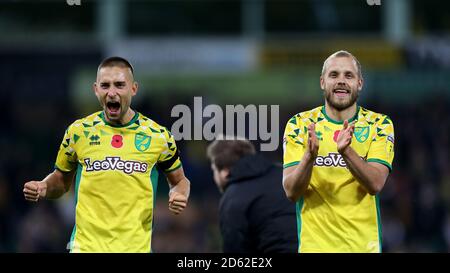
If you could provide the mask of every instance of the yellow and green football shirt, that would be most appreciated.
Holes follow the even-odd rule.
[[[381,228],[378,196],[370,195],[356,180],[347,167],[344,160],[337,150],[336,138],[339,132],[343,127],[343,122],[334,121],[325,113],[325,105],[293,116],[287,123],[284,135],[284,168],[297,165],[302,158],[305,151],[308,139],[307,128],[309,124],[315,123],[315,132],[319,142],[319,151],[313,167],[310,183],[304,195],[297,203],[297,218],[299,245],[298,252],[381,252]],[[392,121],[388,116],[370,111],[358,106],[356,115],[349,122],[356,121],[354,133],[351,146],[361,158],[369,162],[377,162],[386,166],[390,171],[394,155],[394,130]]]
[[[181,163],[173,136],[166,128],[137,112],[130,122],[122,126],[114,126],[106,121],[101,111],[78,120],[71,124],[67,129],[56,159],[55,167],[63,172],[76,171],[75,188],[76,213],[75,224],[70,241],[70,252],[151,252],[151,244],[153,217],[153,211],[155,202],[159,169],[165,172],[169,172],[181,167]]]

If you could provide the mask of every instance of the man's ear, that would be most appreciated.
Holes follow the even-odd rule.
[[[230,173],[230,172],[229,168],[225,168],[221,170],[220,169],[219,174],[220,178],[224,181],[228,180]]]
[[[132,88],[132,96],[135,96],[137,94],[138,88],[139,87],[137,82],[134,82]]]
[[[358,91],[361,91],[363,87],[364,81],[361,77],[358,82]]]
[[[325,86],[323,76],[321,76],[320,79],[320,86],[322,90],[325,90]]]

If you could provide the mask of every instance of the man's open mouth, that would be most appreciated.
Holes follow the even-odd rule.
[[[345,96],[349,94],[350,94],[350,90],[344,89],[334,89],[333,92],[335,94],[338,96]]]
[[[118,114],[120,110],[120,102],[111,102],[111,101],[106,103],[106,107],[109,113],[112,114]]]

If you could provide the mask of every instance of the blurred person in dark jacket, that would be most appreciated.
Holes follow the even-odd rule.
[[[274,164],[260,154],[257,154],[252,143],[247,140],[216,140],[208,146],[207,153],[214,175],[214,179],[219,189],[223,193],[220,203],[219,211],[220,217],[220,226],[223,242],[223,252],[228,253],[295,253],[298,246],[296,233],[297,229],[294,204],[288,201],[284,194],[282,183],[282,167]]]

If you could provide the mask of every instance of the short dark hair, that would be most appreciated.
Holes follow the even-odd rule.
[[[244,156],[251,155],[256,153],[254,145],[250,141],[246,140],[241,140],[215,140],[208,146],[207,151],[207,156],[209,159],[216,167],[219,171],[225,168],[231,168],[239,160]]]
[[[133,76],[134,76],[134,71],[133,67],[129,61],[124,58],[116,56],[112,56],[114,57],[109,57],[103,60],[100,64],[98,68],[98,70],[105,67],[117,67],[128,68],[130,69]]]

